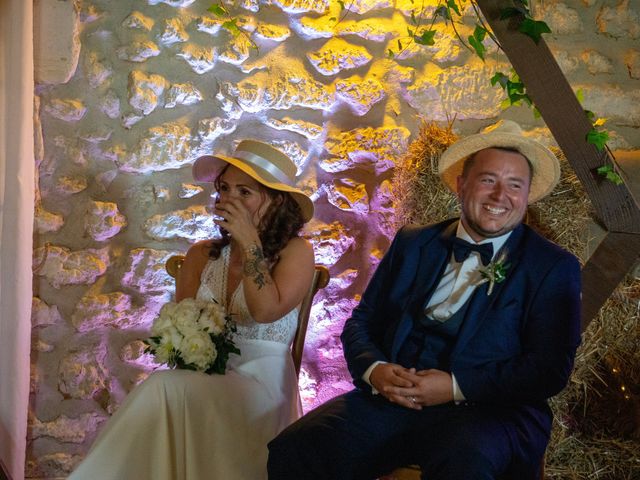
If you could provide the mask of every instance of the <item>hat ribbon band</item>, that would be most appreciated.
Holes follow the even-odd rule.
[[[260,168],[266,171],[275,177],[280,182],[290,186],[292,181],[286,174],[286,173],[266,159],[258,155],[245,151],[236,151],[234,155],[236,157]]]

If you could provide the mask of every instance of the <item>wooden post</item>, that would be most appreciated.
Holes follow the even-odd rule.
[[[586,141],[586,136],[592,127],[581,106],[544,40],[537,44],[530,38],[517,30],[518,19],[500,20],[501,9],[511,6],[509,1],[501,0],[476,0],[482,12],[518,75],[526,86],[527,92],[535,104],[585,189],[596,211],[597,218],[609,232],[583,268],[583,329],[593,319],[604,302],[638,259],[640,252],[640,210],[626,183],[616,185],[599,177],[595,172],[596,168],[606,164],[614,164],[613,160],[606,151],[601,152]]]

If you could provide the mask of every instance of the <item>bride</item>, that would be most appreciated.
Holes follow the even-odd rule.
[[[222,233],[221,239],[198,242],[189,249],[179,275],[176,301],[191,297],[221,303],[238,324],[234,340],[241,353],[230,357],[225,375],[212,375],[186,370],[167,370],[155,372],[131,392],[100,433],[87,457],[70,476],[70,480],[135,479],[173,480],[189,479],[250,480],[266,479],[267,443],[300,415],[297,381],[289,348],[297,326],[297,309],[310,285],[315,270],[312,246],[297,234],[313,214],[313,202],[293,185],[297,169],[292,161],[277,149],[258,141],[246,140],[240,143],[232,156],[204,156],[196,160],[193,171],[196,181],[214,182],[217,198],[213,210]]]

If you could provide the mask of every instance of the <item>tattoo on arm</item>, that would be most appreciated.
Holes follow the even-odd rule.
[[[243,269],[244,274],[250,277],[257,286],[259,290],[267,284],[271,283],[271,280],[267,263],[262,250],[259,246],[255,245],[246,250],[246,257]]]

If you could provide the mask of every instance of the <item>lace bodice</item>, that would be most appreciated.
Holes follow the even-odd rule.
[[[230,304],[226,306],[228,272],[230,253],[230,248],[227,244],[222,250],[218,259],[210,259],[203,270],[200,287],[197,293],[197,298],[209,301],[216,301],[225,307],[226,311],[231,314],[237,325],[237,331],[236,336],[240,338],[266,340],[282,343],[290,345],[294,338],[297,322],[298,308],[294,309],[281,318],[271,323],[257,323],[252,317],[247,306],[242,281],[230,297]]]

